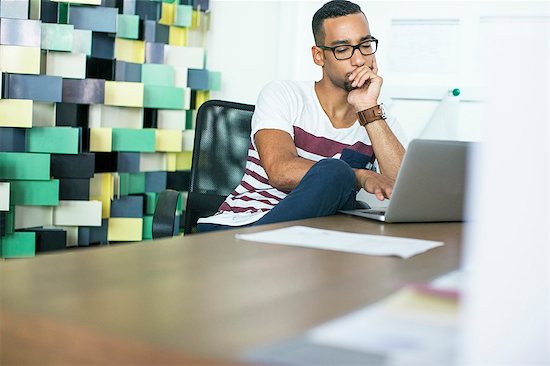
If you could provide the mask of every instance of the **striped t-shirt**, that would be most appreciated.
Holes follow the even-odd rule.
[[[299,156],[314,161],[318,161],[324,158],[340,158],[343,148],[353,149],[355,154],[363,154],[363,160],[368,161],[366,168],[371,168],[375,161],[375,157],[366,129],[357,122],[349,128],[335,128],[321,106],[316,94],[313,81],[274,81],[265,86],[259,96],[252,119],[251,141],[244,175],[240,183],[219,208],[218,213],[210,217],[199,219],[199,223],[207,223],[234,226],[240,226],[255,222],[263,216],[289,193],[277,189],[269,184],[267,175],[261,164],[254,140],[255,133],[262,129],[278,129],[288,132],[293,139]],[[403,134],[395,119],[390,117],[386,121],[398,139],[403,142]]]

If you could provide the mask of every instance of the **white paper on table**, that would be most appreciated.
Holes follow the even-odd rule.
[[[406,259],[436,247],[442,246],[443,242],[396,237],[360,234],[314,228],[302,226],[293,226],[285,228],[249,234],[236,234],[236,238],[244,240],[265,243],[286,245],[347,252],[370,255],[385,256],[397,256]]]

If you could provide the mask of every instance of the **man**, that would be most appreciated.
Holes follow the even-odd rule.
[[[396,134],[403,140],[403,135],[396,121],[385,117],[378,101],[382,82],[374,55],[378,42],[371,34],[366,17],[358,5],[348,1],[336,0],[325,4],[314,15],[312,25],[316,45],[312,47],[313,61],[323,69],[322,79],[316,82],[277,81],[269,84],[261,91],[252,120],[251,142],[244,176],[240,184],[227,198],[216,215],[199,220],[198,231],[208,231],[246,225],[255,225],[331,215],[342,209],[355,209],[357,189],[363,188],[381,200],[391,197],[392,189],[405,151]],[[375,158],[381,173],[374,172]]]

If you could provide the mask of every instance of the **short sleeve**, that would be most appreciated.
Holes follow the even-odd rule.
[[[275,81],[266,85],[260,92],[252,119],[251,140],[256,149],[254,137],[259,130],[266,129],[276,129],[284,131],[288,133],[294,138],[293,124],[296,107],[296,98],[292,98],[292,93],[289,87],[283,81]]]

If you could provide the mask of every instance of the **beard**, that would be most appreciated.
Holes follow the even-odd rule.
[[[348,93],[355,89],[357,88],[355,87],[353,87],[351,83],[352,82],[346,81],[345,80],[343,87]]]

